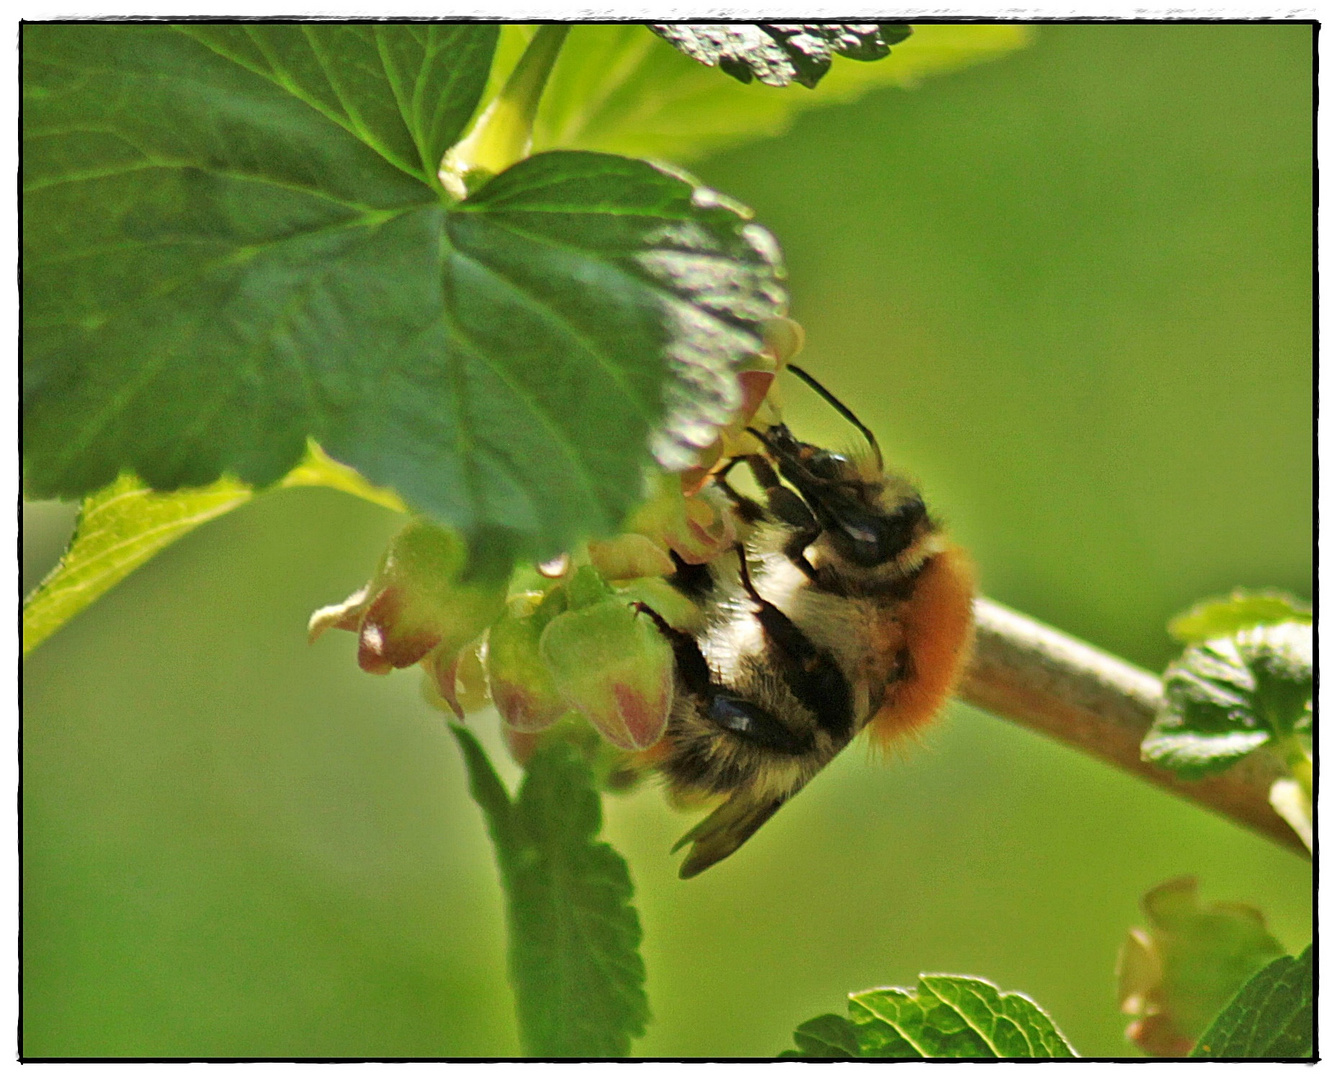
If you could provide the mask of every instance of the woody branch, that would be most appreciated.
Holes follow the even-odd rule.
[[[1272,808],[1268,795],[1273,781],[1287,774],[1281,761],[1257,751],[1219,775],[1189,781],[1141,759],[1140,745],[1163,701],[1159,677],[989,599],[979,598],[975,605],[977,632],[973,658],[957,694],[962,700],[1074,747],[1158,785],[1249,828],[1309,858],[1309,852],[1294,831]]]

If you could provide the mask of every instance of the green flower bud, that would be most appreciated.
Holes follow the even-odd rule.
[[[1153,1057],[1187,1056],[1212,1019],[1254,972],[1284,952],[1279,942],[1267,931],[1262,914],[1248,905],[1236,903],[1200,904],[1196,879],[1188,876],[1165,883],[1145,893],[1141,904],[1149,927],[1131,927],[1119,956],[1117,972],[1120,1009],[1135,1018],[1127,1030],[1128,1038]]]
[[[610,582],[646,577],[666,577],[674,572],[674,563],[665,549],[646,536],[635,533],[627,533],[602,541],[591,541],[588,545],[591,564]]]
[[[565,582],[562,589],[568,609],[574,610],[605,602],[614,598],[616,592],[596,568],[590,565],[585,565],[577,568]]]
[[[621,599],[613,598],[561,614],[552,619],[540,636],[540,652],[564,701],[584,715],[607,740],[626,750],[644,750],[660,740],[666,727],[673,693],[674,661],[672,649],[652,621]]]
[[[503,611],[505,578],[497,574],[466,575],[468,548],[459,534],[416,518],[393,539],[370,583],[343,603],[318,610],[309,621],[309,635],[313,639],[328,628],[355,629],[359,636],[358,664],[369,673],[382,674],[417,663],[430,653],[438,653],[438,669],[450,665],[461,648],[480,634]]]
[[[477,644],[472,644],[461,650],[452,651],[442,646],[428,653],[420,663],[424,670],[422,686],[423,695],[428,704],[441,711],[449,711],[462,720],[466,714],[479,711],[488,704],[487,683]]]
[[[517,732],[533,733],[547,728],[571,709],[561,695],[540,651],[540,637],[552,618],[566,608],[564,590],[556,589],[546,597],[534,592],[513,600],[510,610],[489,629],[486,667],[493,701],[507,726]]]
[[[690,496],[683,496],[681,477],[677,474],[665,474],[657,484],[657,493],[634,511],[628,523],[630,531],[643,535],[674,552],[685,562],[696,564],[708,562],[732,548],[737,541],[734,517],[724,496],[711,487]]]
[[[676,589],[661,577],[643,577],[620,583],[617,588],[617,594],[630,603],[639,602],[654,610],[671,626],[693,634],[704,627],[705,619],[703,610],[692,600]]]

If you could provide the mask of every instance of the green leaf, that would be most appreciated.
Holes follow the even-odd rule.
[[[313,429],[311,414],[345,415],[374,387],[369,380],[404,376],[373,363],[388,347],[408,348],[440,302],[420,264],[441,212],[434,163],[467,122],[485,80],[496,29],[481,26],[169,25],[25,25],[24,30],[25,477],[34,490],[69,496],[88,493],[130,467],[158,489],[209,484],[228,468],[246,483],[271,484],[296,464]]]
[[[449,219],[450,238],[458,250],[446,283],[454,330],[520,390],[527,379],[537,421],[554,432],[537,438],[528,455],[516,444],[533,429],[508,431],[510,451],[518,463],[541,457],[574,458],[571,470],[593,490],[606,472],[618,476],[615,512],[599,521],[607,532],[641,496],[639,460],[648,434],[658,463],[672,470],[688,466],[742,402],[736,367],[761,349],[763,326],[785,307],[778,250],[766,230],[748,223],[750,211],[672,171],[615,155],[561,151],[536,155],[505,171],[461,204]],[[541,504],[551,503],[551,485],[531,496]],[[451,289],[470,289],[466,302]],[[496,420],[514,415],[503,407]]]
[[[159,552],[199,526],[249,501],[255,493],[251,487],[228,478],[202,488],[188,488],[169,493],[156,493],[131,474],[125,474],[83,501],[72,539],[60,561],[23,604],[23,653],[28,653],[74,616]],[[397,510],[404,508],[391,493],[370,486],[351,470],[328,459],[313,446],[304,461],[276,487],[329,486]]]
[[[760,325],[784,305],[774,242],[739,209],[677,175],[620,157],[555,153],[523,161],[451,209],[433,173],[441,152],[458,134],[483,89],[495,26],[83,25],[25,26],[24,367],[25,480],[34,494],[83,496],[130,469],[156,489],[209,485],[226,474],[255,487],[275,482],[297,463],[309,438],[418,510],[483,542],[547,557],[585,535],[611,532],[639,495],[648,441],[663,462],[679,466],[740,400],[733,368],[760,347]]]
[[[986,1058],[1047,1058],[1076,1056],[1048,1016],[1031,1000],[1018,993],[1003,994],[987,981],[960,976],[923,975],[915,992],[893,988],[872,990],[850,995],[850,1013],[860,1031],[861,1048],[865,1057]]]
[[[134,476],[128,473],[83,501],[70,544],[60,561],[23,604],[23,654],[27,654],[70,619],[154,555],[193,529],[249,501],[253,494],[251,487],[232,480],[221,480],[205,488],[185,489],[167,494],[155,494]]]
[[[787,1052],[796,1057],[832,1059],[851,1059],[860,1057],[859,1035],[850,1020],[835,1014],[825,1014],[800,1024],[794,1031],[794,1041],[798,1052]]]
[[[831,66],[832,56],[836,54],[863,61],[879,60],[888,55],[891,46],[910,36],[910,28],[904,24],[850,23],[820,23],[798,24],[747,23],[717,24],[696,23],[692,24],[650,24],[650,29],[691,59],[710,67],[716,67],[746,85],[755,77],[760,83],[780,87],[796,82],[811,89],[816,86]]]
[[[810,1057],[856,1057],[868,1059],[939,1058],[999,1059],[1071,1058],[1077,1056],[1050,1019],[1032,1000],[1018,993],[1003,994],[989,982],[964,976],[921,975],[916,991],[885,987],[848,995],[849,1021],[827,1014],[800,1025],[794,1036],[798,1051],[783,1056]]]
[[[477,738],[465,727],[451,723],[450,728],[460,748],[469,778],[470,795],[484,813],[485,821],[504,875],[508,873],[523,849],[523,839],[519,831],[510,797]]]
[[[1274,590],[1234,590],[1229,597],[1204,600],[1172,619],[1167,627],[1171,636],[1187,644],[1197,644],[1213,638],[1232,636],[1237,631],[1253,626],[1289,622],[1312,623],[1312,608],[1288,594]]]
[[[1263,914],[1247,904],[1227,902],[1200,904],[1197,879],[1183,876],[1149,890],[1141,900],[1149,929],[1132,928],[1121,950],[1118,967],[1120,1009],[1138,1018],[1130,1029],[1130,1037],[1153,1057],[1184,1056],[1211,1019],[1252,974],[1285,951],[1267,930]]]
[[[1310,945],[1299,956],[1278,958],[1251,978],[1213,1021],[1190,1056],[1197,1058],[1312,1059],[1314,1055],[1313,1038],[1314,1008],[1312,950]]]
[[[1286,622],[1246,628],[1229,637],[1216,638],[1191,647],[1167,668],[1163,681],[1166,703],[1142,743],[1142,757],[1190,778],[1221,771],[1255,749],[1296,735],[1307,740],[1312,722],[1312,624]]]
[[[465,728],[452,726],[470,773],[471,792],[487,816],[507,897],[510,932],[510,967],[524,1052],[537,1057],[620,1057],[629,1053],[631,1038],[643,1034],[649,1013],[644,987],[645,970],[638,951],[642,932],[631,899],[633,890],[625,861],[608,844],[594,840],[601,827],[601,808],[590,767],[575,748],[561,739],[544,740],[528,762],[526,776],[516,800],[511,801],[477,741]]]
[[[638,24],[586,24],[573,27],[545,91],[534,133],[536,150],[557,147],[595,150],[684,162],[730,145],[779,134],[804,110],[851,101],[880,86],[912,87],[925,78],[1002,56],[1027,44],[1033,31],[1024,25],[922,25],[877,63],[857,63],[838,58],[816,90],[780,89],[757,83],[743,85],[693,61]],[[518,57],[532,28],[504,27],[493,77],[497,88]]]

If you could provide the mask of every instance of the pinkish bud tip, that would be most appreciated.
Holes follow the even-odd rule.
[[[310,644],[316,640],[328,629],[339,629],[357,632],[367,597],[368,588],[364,586],[341,603],[322,607],[313,612],[308,623],[308,640]]]

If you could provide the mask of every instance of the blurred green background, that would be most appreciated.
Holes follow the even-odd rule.
[[[1304,25],[1041,26],[1031,47],[991,64],[803,116],[788,134],[694,163],[701,178],[751,205],[785,245],[797,316],[809,330],[804,363],[859,412],[976,555],[988,594],[1155,669],[1172,654],[1164,621],[1192,600],[1237,586],[1280,586],[1308,598],[1312,571],[1312,29]],[[188,537],[79,617],[27,660],[23,678],[23,1051],[30,1056],[485,1056],[516,1054],[499,887],[483,828],[443,720],[420,700],[416,673],[376,680],[357,671],[351,634],[305,644],[306,615],[361,585],[397,518],[333,491],[293,490],[249,505]],[[668,847],[692,820],[668,809],[654,787],[607,801],[607,835],[628,859],[638,890],[654,1022],[635,1050],[645,1056],[770,1056],[787,1045],[792,1026],[870,985],[911,985],[920,971],[976,974],[1036,998],[1083,1055],[1129,1055],[1114,997],[1114,956],[1143,891],[1173,875],[1199,874],[1206,899],[1253,902],[1292,952],[1311,940],[1310,864],[1209,814],[990,716],[956,706],[924,740],[887,766],[849,751],[734,857],[692,882],[679,882]],[[70,509],[42,503],[25,515],[25,574],[41,576],[68,534]],[[787,417],[812,442],[850,441],[834,413],[794,385]],[[496,749],[492,720],[473,722]]]

